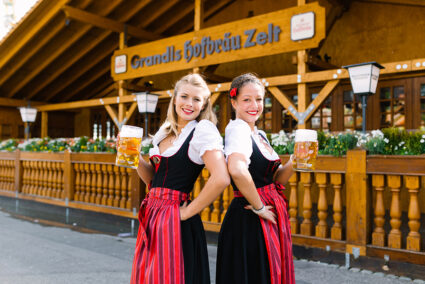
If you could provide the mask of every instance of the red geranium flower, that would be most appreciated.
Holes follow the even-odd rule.
[[[231,98],[236,97],[237,93],[237,88],[233,88],[232,90],[231,88],[230,95]]]

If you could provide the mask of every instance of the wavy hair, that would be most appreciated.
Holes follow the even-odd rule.
[[[215,113],[213,112],[212,105],[210,98],[211,94],[207,84],[201,75],[195,73],[186,75],[176,82],[172,96],[168,107],[167,116],[166,120],[162,126],[167,134],[173,133],[176,136],[178,136],[178,117],[175,108],[175,99],[182,85],[187,84],[197,87],[202,89],[202,93],[204,96],[204,104],[202,109],[199,115],[196,119],[198,121],[206,119],[216,124],[217,120]]]

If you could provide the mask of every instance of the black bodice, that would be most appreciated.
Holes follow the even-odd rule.
[[[251,137],[253,148],[252,153],[250,157],[250,164],[248,169],[252,177],[256,187],[257,188],[263,187],[272,183],[273,183],[273,178],[274,174],[278,168],[281,163],[280,159],[276,160],[269,160],[263,155],[252,137]],[[238,190],[232,179],[231,183],[234,190],[238,191]]]
[[[197,178],[204,167],[204,165],[197,164],[190,160],[188,154],[189,144],[192,138],[195,129],[193,129],[180,148],[174,155],[167,157],[159,156],[155,155],[150,158],[150,160],[155,169],[155,173],[151,183],[151,187],[163,187],[187,193],[190,193]]]

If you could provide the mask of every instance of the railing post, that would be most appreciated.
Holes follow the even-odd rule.
[[[371,205],[370,198],[370,193],[368,187],[366,169],[366,150],[351,150],[347,152],[346,167],[346,226],[346,241],[347,239],[346,252],[356,254],[355,249],[359,255],[366,255],[366,245],[368,244],[370,232],[370,209]]]
[[[130,188],[131,194],[131,208],[134,210],[138,211],[140,206],[141,200],[144,196],[145,189],[145,185],[140,178],[137,172],[137,170],[132,170],[130,174],[131,186],[131,190]]]
[[[63,174],[64,188],[64,197],[69,201],[74,199],[74,185],[73,170],[71,160],[71,154],[69,150],[65,150],[64,153],[64,170]],[[59,166],[59,170],[60,172],[60,168]]]
[[[417,176],[406,176],[406,186],[408,189],[410,198],[409,199],[409,203],[408,216],[409,220],[408,225],[410,229],[409,233],[406,240],[406,248],[409,250],[420,251],[421,237],[419,230],[421,225],[420,221],[421,215],[419,206],[418,195],[419,190],[420,186],[419,177]]]
[[[20,159],[20,151],[18,148],[15,152],[15,173],[14,178],[15,192],[17,193],[21,192],[22,186],[22,165]]]

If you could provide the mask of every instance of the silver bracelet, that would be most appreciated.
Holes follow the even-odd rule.
[[[252,205],[252,211],[256,214],[258,215],[265,212],[266,210],[264,203],[263,206],[259,209],[255,209]]]

